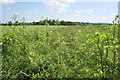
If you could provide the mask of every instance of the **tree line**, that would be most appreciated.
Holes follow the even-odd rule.
[[[96,25],[112,25],[112,23],[96,23],[84,22],[77,22],[76,21],[77,25],[83,26]]]
[[[13,14],[12,20],[13,18],[14,22],[10,21],[6,23],[1,23],[0,21],[0,25],[10,25],[8,26],[17,25],[15,26],[20,25],[65,25],[63,26],[76,25],[84,26],[95,25],[113,25],[110,23],[97,23],[83,22],[77,22],[67,21],[61,20],[60,22],[57,18],[57,20],[53,19],[48,19],[48,16],[45,20],[43,16],[42,15],[42,20],[41,20],[37,22],[36,21],[30,22],[25,22],[25,18],[23,17],[20,23],[17,19],[17,15],[15,14]],[[43,21],[43,19],[44,19],[44,20]]]
[[[7,23],[0,23],[2,25],[7,25],[5,26],[10,25],[8,26],[17,25],[15,26],[20,25],[47,25],[45,24],[52,25],[65,25],[63,26],[76,25],[84,26],[95,25],[113,25],[110,23],[97,23],[83,22],[77,22],[67,21],[61,20],[60,22],[57,18],[57,20],[53,19],[48,19],[50,20],[46,19],[38,22],[35,21],[27,23],[29,22],[19,22],[18,20],[13,23],[14,22],[10,21]]]
[[[37,22],[35,21],[27,23],[29,22],[24,22],[26,23],[22,22],[16,21],[14,23],[11,21],[10,21],[7,23],[2,23],[2,25],[10,25],[8,26],[15,25],[47,25],[45,24],[54,25],[77,25],[77,22],[67,21],[61,20],[60,22],[57,18],[57,20],[53,19],[47,20],[49,19],[45,19],[45,20]]]

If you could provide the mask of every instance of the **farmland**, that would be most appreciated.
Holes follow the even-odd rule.
[[[63,25],[55,26],[43,25],[35,26],[31,25],[27,26],[2,26],[2,32],[0,35],[2,38],[2,78],[54,78],[119,78],[119,74],[118,53],[117,53],[119,46],[117,43],[118,41],[117,37],[118,35],[118,28],[116,25],[112,26],[104,25],[92,26],[61,26]]]

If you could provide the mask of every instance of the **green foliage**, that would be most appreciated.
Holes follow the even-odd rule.
[[[12,21],[9,21],[8,24],[10,27],[12,25]]]
[[[13,14],[12,20],[13,18],[14,22],[14,24],[16,27],[19,23],[17,19],[16,21],[17,17],[17,14]]]
[[[118,29],[117,25],[111,26],[111,29],[110,26],[87,26],[83,27],[77,26],[68,26],[64,27],[60,26],[54,27],[56,26],[49,26],[49,25],[46,20],[45,26],[47,27],[41,26],[36,26],[32,27],[30,26],[24,27],[24,25],[17,27],[13,29],[11,27],[7,27],[3,26],[2,35],[2,78],[18,78],[16,79],[25,78],[76,78],[119,78],[119,70],[118,51],[120,45],[118,45]],[[23,19],[23,22],[25,22],[25,19]]]
[[[14,13],[12,18],[15,22],[16,21],[17,15],[15,14]]]

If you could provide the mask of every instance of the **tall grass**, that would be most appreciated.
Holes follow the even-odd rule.
[[[46,24],[46,27],[38,26],[33,26],[33,28],[30,28],[30,26],[25,26],[27,27],[21,26],[15,26],[14,29],[8,26],[7,29],[4,25],[2,28],[2,78],[119,78],[118,62],[119,62],[117,57],[118,55],[117,51],[119,47],[118,43],[117,45],[118,40],[117,36],[118,28],[113,26],[111,29],[110,26],[90,26],[82,27],[78,26],[58,27],[52,27]],[[107,30],[110,29],[112,30]]]

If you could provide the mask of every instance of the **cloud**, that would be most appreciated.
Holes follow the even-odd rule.
[[[65,1],[61,0],[50,0],[46,2],[45,3],[45,4],[50,11],[57,13],[65,12],[67,7],[70,7],[70,5],[68,4],[73,3],[76,1],[74,0],[63,0]]]
[[[118,2],[120,0],[75,0],[78,2]]]
[[[16,2],[48,2],[52,0],[0,0],[0,3],[3,2],[2,4],[12,4]],[[120,0],[56,0],[58,1],[71,2],[69,3],[78,2],[118,2]]]
[[[64,0],[64,2],[70,3],[74,3],[76,1],[74,0]],[[61,1],[63,0],[58,0]]]
[[[80,15],[78,14],[74,14],[73,17],[80,17]]]
[[[0,4],[13,4],[17,1],[14,0],[1,0]]]
[[[93,16],[89,16],[83,17],[79,15],[75,15],[71,16],[67,17],[69,16],[65,17],[62,17],[64,18],[60,20],[70,21],[83,22],[87,22],[96,23],[100,23],[98,22],[103,23],[112,23],[112,21],[114,18],[115,17],[107,16],[109,17],[103,16],[98,16],[100,17]]]
[[[79,14],[81,12],[78,10],[76,10],[75,13]]]
[[[79,14],[74,14],[71,16],[62,17],[64,18],[60,20],[70,21],[74,21],[72,22],[76,21],[80,21],[81,17]]]
[[[100,21],[105,22],[110,22],[111,23],[114,18],[113,19],[110,17],[102,17],[100,20]]]
[[[93,12],[93,9],[89,9],[87,10],[85,11],[89,13]]]

